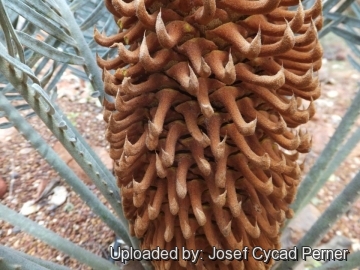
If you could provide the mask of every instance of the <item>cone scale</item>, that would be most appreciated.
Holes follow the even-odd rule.
[[[113,59],[96,59],[102,69],[105,91],[110,97],[104,100],[104,119],[107,123],[106,138],[110,144],[110,155],[115,163],[115,172],[122,197],[123,208],[132,234],[141,239],[141,249],[172,249],[176,247],[202,251],[202,259],[195,264],[181,259],[177,261],[153,261],[154,269],[270,269],[273,260],[266,264],[249,256],[248,260],[212,261],[208,258],[213,252],[213,247],[232,250],[258,246],[266,250],[280,248],[280,226],[293,215],[289,206],[294,199],[302,169],[299,154],[308,152],[311,146],[311,136],[298,128],[310,120],[315,112],[313,101],[321,95],[317,72],[321,66],[322,50],[316,33],[322,27],[321,0],[317,0],[311,8],[305,10],[300,2],[295,0],[224,1],[206,0],[177,0],[173,1],[139,0],[133,1],[105,0],[106,7],[116,20],[120,32],[108,37],[95,29],[94,38],[101,46],[118,48],[118,56]]]

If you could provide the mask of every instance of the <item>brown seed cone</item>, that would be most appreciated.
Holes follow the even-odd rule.
[[[113,100],[104,100],[104,118],[107,123],[106,137],[111,146],[110,153],[115,162],[115,172],[122,195],[124,212],[129,221],[131,232],[142,240],[142,249],[160,248],[169,250],[175,247],[203,250],[202,259],[195,265],[185,261],[153,261],[156,269],[263,269],[269,269],[273,261],[267,264],[252,259],[241,261],[211,261],[207,258],[212,252],[212,247],[227,249],[260,246],[264,249],[279,249],[279,228],[292,214],[289,204],[293,201],[301,172],[299,153],[307,153],[312,145],[309,133],[297,129],[315,114],[313,101],[320,96],[320,84],[315,72],[321,67],[322,50],[316,34],[322,25],[321,0],[317,0],[313,7],[305,11],[300,1],[284,0],[238,1],[234,0],[177,0],[173,1],[139,0],[133,1],[105,0],[107,8],[114,16],[120,28],[119,33],[108,37],[95,30],[94,37],[101,46],[117,46],[120,55],[114,59],[106,60],[98,58],[98,64],[102,68],[106,92]],[[301,104],[304,99],[307,104],[306,108]],[[298,9],[288,9],[294,5]]]

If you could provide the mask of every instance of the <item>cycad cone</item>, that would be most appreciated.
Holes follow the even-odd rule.
[[[104,118],[107,123],[106,137],[111,146],[110,153],[115,162],[115,171],[122,196],[124,212],[129,221],[131,232],[139,238],[143,249],[161,248],[170,250],[176,247],[202,251],[202,259],[196,265],[181,259],[177,261],[153,261],[155,269],[268,269],[273,261],[267,264],[254,260],[250,254],[249,260],[211,261],[207,258],[212,252],[212,247],[231,250],[259,246],[265,249],[279,249],[279,227],[292,215],[289,205],[294,199],[301,172],[298,155],[309,150],[311,143],[310,134],[297,130],[298,126],[307,122],[314,114],[313,100],[320,96],[320,87],[316,73],[321,65],[322,50],[317,38],[317,31],[322,27],[321,0],[305,11],[299,0],[222,0],[176,0],[172,1],[140,0],[133,1],[105,0],[108,10],[113,14],[120,29],[118,34],[108,37],[95,30],[95,41],[104,46],[118,48],[118,57],[109,60],[97,59],[103,73],[107,97],[104,102]],[[306,99],[306,107],[300,104]]]

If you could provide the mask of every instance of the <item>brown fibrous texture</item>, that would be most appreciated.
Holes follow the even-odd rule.
[[[107,36],[95,29],[94,38],[100,45],[117,48],[118,56],[113,59],[96,59],[103,72],[106,96],[104,103],[104,119],[107,123],[106,137],[110,144],[110,154],[115,163],[115,172],[121,192],[123,208],[132,234],[141,239],[141,249],[161,248],[170,250],[174,247],[201,250],[203,259],[194,264],[185,260],[174,261],[153,261],[155,269],[269,269],[273,261],[267,264],[253,259],[239,260],[210,261],[207,255],[212,254],[212,247],[232,250],[258,246],[266,250],[280,248],[280,226],[293,215],[289,206],[294,199],[302,169],[299,154],[308,152],[311,146],[311,136],[298,127],[308,121],[315,113],[313,101],[320,96],[320,86],[317,74],[322,62],[322,50],[316,33],[322,27],[321,0],[316,0],[312,7],[305,10],[299,0],[262,0],[256,1],[216,0],[139,0],[133,1],[105,0],[105,4],[114,17],[119,28],[118,34]]]

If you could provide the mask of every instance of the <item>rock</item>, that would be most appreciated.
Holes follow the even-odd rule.
[[[325,93],[327,97],[331,98],[335,98],[338,97],[339,94],[338,91],[334,90],[329,90],[331,91],[328,91]]]
[[[353,252],[360,251],[360,239],[352,239],[352,243],[351,247],[353,251]],[[0,235],[1,237],[1,233],[0,231]]]
[[[112,171],[113,167],[113,161],[110,157],[109,153],[108,152],[105,148],[96,146],[92,148],[95,153],[99,156],[101,160],[104,164],[107,169],[111,171]]]
[[[67,151],[62,145],[60,142],[56,142],[53,148],[54,150],[59,156],[74,172],[83,182],[87,184],[91,184],[92,182],[91,180],[85,173],[82,169]]]
[[[20,175],[18,175],[20,174],[14,171],[11,171],[10,175],[11,179],[15,179],[19,178]]]
[[[17,130],[13,127],[9,127],[11,128],[0,129],[0,141],[7,141],[16,131]],[[6,118],[4,117],[0,118],[0,124],[8,122]]]
[[[34,200],[30,200],[30,201],[25,202],[22,207],[20,211],[20,214],[27,216],[40,210],[40,207],[37,203],[36,205]]]
[[[335,235],[330,241],[317,247],[319,249],[334,249],[332,250],[339,249],[350,249],[352,245],[352,243],[351,239],[341,235]]]
[[[3,180],[0,176],[0,199],[2,199],[7,191],[7,185],[5,181],[6,180]]]
[[[22,231],[21,230],[19,227],[15,226],[12,231],[13,234],[16,234]]]
[[[80,179],[81,179],[87,184],[92,184],[91,180],[85,173],[82,169],[72,157],[62,145],[60,142],[56,142],[53,148],[54,150],[67,165],[78,175]],[[92,148],[95,153],[99,156],[102,162],[103,162],[107,169],[112,170],[113,164],[113,162],[105,148],[96,146]]]
[[[308,204],[305,208],[302,209],[298,216],[295,217],[289,224],[282,234],[281,239],[282,248],[291,248],[296,245],[303,236],[311,227],[321,215],[320,211],[314,206],[312,204]]]
[[[32,150],[33,152],[33,148],[29,147],[25,148],[24,148],[19,151],[19,154],[23,154],[24,155],[29,154]]]
[[[317,220],[321,214],[319,210],[311,204],[309,204],[301,210],[298,216],[295,217],[289,224],[282,234],[281,239],[282,248],[292,248],[297,245],[298,242]],[[312,268],[321,266],[322,264],[312,259],[306,261],[302,261],[292,270],[300,270]]]
[[[347,58],[347,53],[344,51],[338,51],[335,56],[335,60],[340,61],[345,61]]]
[[[51,197],[49,201],[49,203],[54,205],[59,206],[63,204],[66,200],[68,195],[68,193],[65,187],[63,186],[58,186],[53,189],[54,193]]]
[[[77,163],[74,159],[71,159],[69,163],[67,165],[77,174],[80,179],[84,181],[85,184],[89,184],[88,185],[93,183],[92,181],[86,174],[82,169]]]
[[[329,242],[316,247],[317,250],[321,250],[323,249],[327,250],[332,249],[330,250],[343,249],[348,249],[351,247],[352,241],[344,236],[336,235]],[[319,267],[324,263],[327,261],[321,260],[316,260],[310,257],[307,261],[302,261],[294,270],[312,269],[315,268]],[[333,268],[328,268],[331,269]]]

